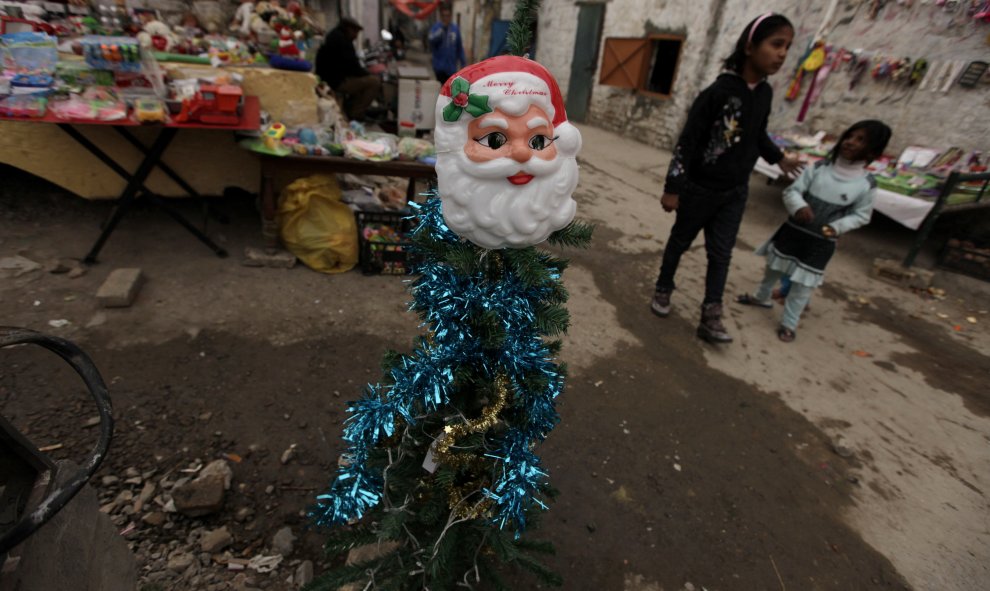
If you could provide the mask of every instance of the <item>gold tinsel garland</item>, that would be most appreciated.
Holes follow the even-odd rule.
[[[472,433],[482,433],[492,428],[498,421],[498,415],[505,408],[508,398],[508,379],[503,373],[499,373],[494,382],[495,397],[493,402],[482,409],[481,417],[462,424],[445,426],[443,435],[437,442],[435,453],[438,462],[455,469],[465,469],[477,475],[469,481],[461,485],[448,485],[447,490],[450,508],[455,509],[457,517],[474,519],[484,514],[493,503],[489,498],[471,507],[461,503],[465,498],[477,491],[486,484],[485,463],[483,459],[471,453],[455,453],[450,450],[460,438]]]

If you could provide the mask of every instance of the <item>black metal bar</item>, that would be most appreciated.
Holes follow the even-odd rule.
[[[947,179],[935,203],[924,220],[916,236],[902,265],[905,269],[912,266],[923,244],[933,229],[938,217],[944,213],[975,209],[981,201],[987,188],[987,184],[990,179],[990,173],[985,172],[977,173],[968,173],[952,172]],[[983,181],[983,185],[975,201],[952,205],[947,205],[948,200],[958,185],[972,181]]]
[[[144,182],[178,131],[174,128],[163,128],[139,166],[133,175],[118,200],[118,204],[97,240],[84,259],[85,264],[95,264],[97,255],[122,218],[132,206],[139,189],[143,189]],[[151,192],[144,189],[150,196]]]
[[[206,214],[221,223],[226,224],[230,222],[229,217],[219,211],[201,195],[173,169],[163,161],[159,160],[155,165],[178,185],[190,196],[201,201],[205,209]],[[150,152],[146,146],[124,127],[115,126],[114,129],[145,156]]]
[[[201,198],[201,195],[169,166],[164,162],[160,160],[154,164],[182,188],[190,197]],[[149,153],[149,149],[124,127],[116,126],[113,128],[146,157]]]
[[[29,330],[10,327],[0,327],[0,348],[22,344],[35,344],[52,351],[64,360],[79,374],[96,403],[100,421],[99,438],[87,459],[76,473],[62,485],[57,487],[39,504],[0,537],[0,556],[4,555],[50,519],[75,496],[99,468],[109,448],[113,434],[112,406],[106,385],[94,364],[86,354],[70,341]],[[53,473],[51,480],[54,482],[58,480]]]
[[[959,172],[953,172],[949,176],[944,184],[942,189],[932,208],[928,213],[918,231],[905,259],[901,265],[905,268],[910,268],[913,264],[921,248],[934,226],[936,220],[940,214],[943,207],[946,201],[958,182],[959,176]]]
[[[227,251],[216,244],[177,211],[144,186],[144,182],[156,166],[172,179],[191,196],[200,200],[205,204],[208,214],[222,223],[228,223],[230,219],[213,208],[210,204],[170,167],[161,161],[161,157],[177,133],[177,128],[163,127],[151,147],[147,147],[121,126],[114,126],[123,137],[145,156],[133,175],[118,164],[108,155],[71,125],[66,123],[58,123],[59,127],[116,173],[127,181],[127,185],[121,194],[114,209],[104,224],[100,235],[84,259],[85,264],[95,264],[99,252],[120,221],[133,205],[134,201],[140,196],[147,198],[161,207],[173,218],[220,257],[228,256]]]
[[[57,126],[69,135],[76,141],[105,164],[126,181],[131,181],[131,174],[117,163],[92,142],[71,125],[66,123],[58,123]]]
[[[221,258],[225,258],[229,255],[226,250],[216,244],[207,236],[197,228],[175,209],[163,199],[154,194],[147,194],[144,196],[162,209],[181,225],[198,239],[210,248]]]
[[[410,178],[408,182],[406,194],[406,202],[408,203],[414,201],[416,196],[415,189],[415,178]]]

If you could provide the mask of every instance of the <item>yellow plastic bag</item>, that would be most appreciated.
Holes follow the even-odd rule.
[[[277,218],[282,240],[287,249],[313,270],[325,273],[340,273],[350,270],[357,264],[359,251],[356,224],[353,213],[348,206],[340,202],[341,191],[335,177],[316,175],[296,180],[281,192]]]

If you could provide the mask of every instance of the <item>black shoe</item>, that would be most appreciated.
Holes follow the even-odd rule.
[[[671,291],[657,289],[651,302],[651,311],[660,317],[664,318],[670,315],[671,305],[670,301],[671,295]]]
[[[697,336],[702,339],[710,343],[717,344],[724,344],[731,343],[733,339],[726,330],[722,322],[722,303],[710,303],[702,305],[702,314],[701,321],[697,330]]]

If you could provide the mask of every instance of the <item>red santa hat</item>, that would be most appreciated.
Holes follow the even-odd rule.
[[[494,57],[466,67],[452,76],[443,84],[437,104],[437,127],[439,132],[441,126],[467,126],[467,121],[496,109],[515,115],[522,115],[533,105],[537,105],[548,114],[555,131],[574,138],[566,142],[575,154],[580,145],[580,135],[567,120],[562,94],[554,77],[544,66],[528,58],[506,55]]]
[[[554,127],[566,121],[566,115],[562,95],[555,79],[544,66],[527,58],[507,55],[494,57],[466,67],[455,74],[445,82],[441,90],[441,96],[456,99],[452,94],[457,77],[465,80],[470,86],[469,94],[489,96],[489,104],[494,108],[516,102],[524,102],[528,105],[536,104],[542,107],[552,118]]]

